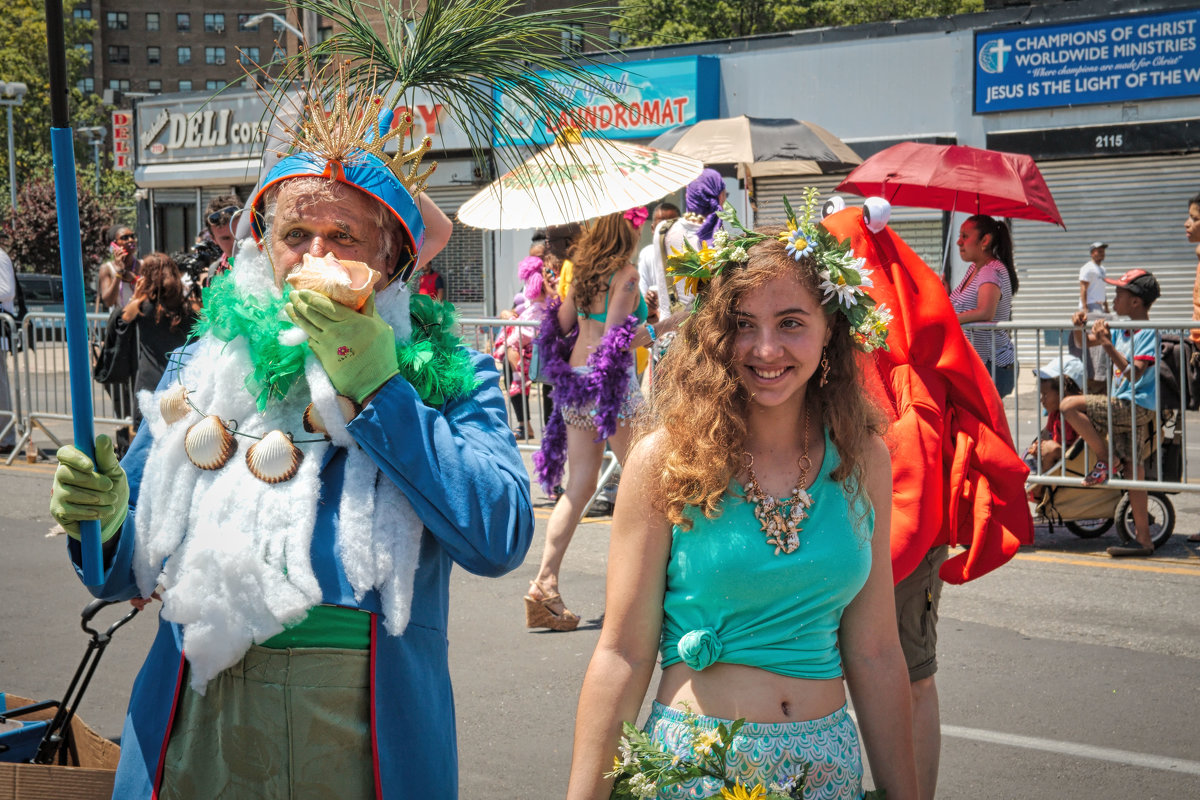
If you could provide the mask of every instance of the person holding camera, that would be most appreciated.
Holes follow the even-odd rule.
[[[236,194],[228,194],[215,197],[208,203],[205,214],[207,229],[211,241],[221,248],[221,257],[209,265],[207,273],[202,284],[207,285],[212,278],[228,270],[232,264],[235,239],[233,224],[242,208],[242,202]]]
[[[107,229],[106,237],[109,242],[109,259],[101,264],[98,275],[98,301],[106,312],[116,306],[124,306],[132,298],[134,287],[140,268],[140,263],[137,257],[137,235],[128,225],[116,224]]]

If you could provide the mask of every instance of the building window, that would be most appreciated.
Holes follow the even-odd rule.
[[[241,13],[237,15],[237,31],[242,32],[255,30],[258,28],[247,28],[245,24],[253,15],[246,13]]]
[[[106,17],[106,25],[109,30],[128,30],[128,14],[125,12],[107,12]]]
[[[287,57],[287,53],[286,49],[280,46],[276,46],[272,52],[272,60],[276,61]]]
[[[157,65],[161,64],[161,48],[157,46],[150,46],[146,48],[147,63],[151,65]]]
[[[246,47],[241,49],[239,56],[239,63],[246,66],[256,66],[259,61],[260,49],[257,47]]]
[[[562,32],[562,48],[564,53],[577,53],[582,52],[583,48],[584,25],[577,23],[569,23]]]
[[[217,80],[210,80],[212,79],[206,81],[206,90],[211,91],[219,90],[224,88],[224,82]]]
[[[127,79],[110,79],[108,83],[108,88],[115,91],[126,92],[130,90],[130,81]]]
[[[178,32],[188,32],[191,30],[190,19],[190,13],[176,13],[176,27]]]
[[[148,12],[146,15],[146,31],[160,31],[160,13],[156,12]]]
[[[93,18],[91,8],[77,8],[73,10],[72,15],[75,20],[90,20]]]
[[[113,64],[130,64],[129,46],[110,45],[108,48],[108,63]]]
[[[182,65],[191,64],[191,50],[190,46],[181,46],[177,48],[177,64]]]
[[[77,83],[77,88],[85,94],[93,94],[95,91],[95,83],[94,78],[90,77],[80,79]]]
[[[225,15],[222,13],[204,13],[204,31],[210,33],[223,33],[225,29]]]
[[[147,87],[148,91],[155,92],[162,92],[162,81],[158,79],[151,79],[147,81]]]
[[[225,47],[205,47],[205,63],[209,65],[225,65]]]
[[[611,27],[609,31],[609,41],[612,46],[619,48],[624,47],[629,40],[629,36],[623,29],[616,27]]]
[[[283,32],[285,29],[282,22],[278,19],[272,18],[272,28],[273,32],[278,33]]]
[[[93,66],[94,62],[94,48],[91,42],[80,44],[79,48],[83,50],[87,59],[87,64],[89,68]]]
[[[333,30],[332,26],[322,26],[318,28],[318,42],[324,42],[331,38],[333,34]]]
[[[183,92],[192,91],[192,80],[181,79],[179,82],[179,91]]]

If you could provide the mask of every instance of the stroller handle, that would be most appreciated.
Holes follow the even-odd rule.
[[[115,622],[102,633],[91,627],[90,623],[98,612],[105,607],[116,604],[116,602],[97,599],[89,603],[81,613],[81,629],[90,634],[94,642],[106,642],[114,632],[132,619],[139,613],[140,609],[134,607],[123,617]]]

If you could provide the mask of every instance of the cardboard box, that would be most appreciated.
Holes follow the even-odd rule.
[[[112,795],[115,772],[120,752],[119,746],[95,733],[76,715],[70,725],[70,736],[74,739],[78,756],[78,764],[68,766],[0,763],[0,800],[109,800]],[[7,709],[14,709],[30,705],[35,701],[7,693]],[[55,712],[53,708],[20,719],[50,719]]]

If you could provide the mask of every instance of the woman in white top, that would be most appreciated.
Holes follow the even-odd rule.
[[[967,219],[962,225],[957,243],[960,257],[971,264],[966,276],[949,297],[961,324],[984,322],[1002,322],[1011,320],[1011,301],[1018,288],[1018,280],[1014,266],[1011,234],[1005,224],[987,215],[977,214]],[[1006,330],[969,329],[964,332],[991,375],[1001,397],[1007,396],[1015,386],[1015,348]]]

